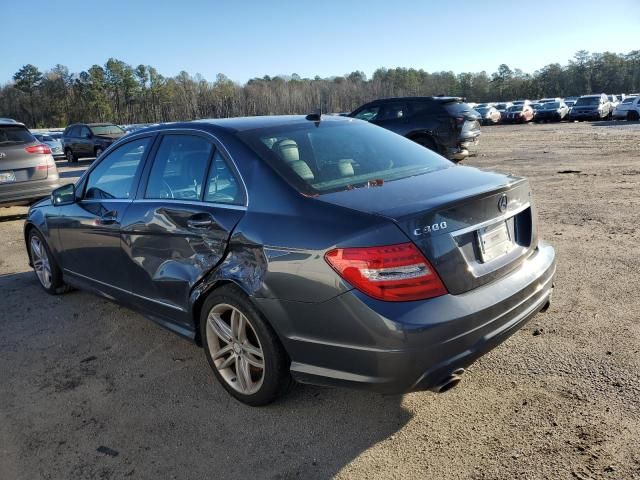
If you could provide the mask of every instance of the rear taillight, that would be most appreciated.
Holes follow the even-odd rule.
[[[347,248],[333,249],[325,254],[325,260],[341,277],[362,292],[376,299],[387,301],[406,301],[421,300],[444,295],[447,291],[434,269],[412,242],[386,246]]]
[[[47,145],[41,144],[40,144],[24,148],[27,153],[38,154],[51,154],[51,150]]]
[[[463,117],[455,117],[456,125],[459,126],[463,125],[465,121],[465,118]]]

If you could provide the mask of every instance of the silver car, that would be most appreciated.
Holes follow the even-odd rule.
[[[52,190],[60,186],[59,177],[54,159],[48,146],[38,141],[22,123],[0,121],[0,206],[26,205],[50,194]]]
[[[49,147],[54,158],[55,159],[66,159],[63,149],[61,139],[55,139],[51,134],[33,133],[34,137],[39,141]]]

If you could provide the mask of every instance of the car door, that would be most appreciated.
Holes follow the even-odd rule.
[[[49,223],[57,238],[60,255],[60,262],[66,276],[80,283],[96,289],[116,298],[120,298],[131,289],[131,277],[124,271],[125,264],[120,237],[121,222],[127,209],[135,195],[144,160],[154,137],[150,135],[133,139],[113,150],[93,166],[77,187],[77,198],[74,203],[56,208],[58,214],[49,219]]]
[[[372,122],[384,128],[403,135],[406,133],[409,115],[408,108],[406,102],[390,102],[381,104],[377,117],[370,122]]]
[[[92,134],[90,130],[87,126],[81,126],[78,143],[78,157],[89,157],[94,156],[92,137]]]
[[[137,301],[143,302],[146,311],[189,328],[189,298],[194,286],[223,259],[232,231],[244,214],[246,194],[238,173],[218,143],[209,135],[191,130],[163,133],[158,140],[156,150],[143,175],[144,181],[135,200],[126,212],[122,225],[123,245]]]

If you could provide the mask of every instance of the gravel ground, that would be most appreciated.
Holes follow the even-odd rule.
[[[301,386],[281,402],[265,408],[248,408],[231,399],[214,380],[201,350],[132,312],[79,291],[57,298],[42,293],[29,269],[21,235],[25,208],[0,210],[0,292],[4,303],[0,318],[0,479],[243,478],[305,478],[562,479],[640,479],[640,292],[639,226],[640,124],[600,123],[485,127],[477,154],[467,164],[529,176],[535,193],[542,236],[556,247],[559,261],[553,306],[471,367],[458,387],[442,395],[426,392],[394,397],[342,390]]]

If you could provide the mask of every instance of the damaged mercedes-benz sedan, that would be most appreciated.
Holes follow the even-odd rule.
[[[75,286],[139,310],[162,325],[202,345],[214,373],[225,389],[239,400],[252,405],[264,405],[283,393],[292,381],[363,388],[390,394],[425,389],[443,391],[456,384],[465,368],[550,304],[555,268],[554,248],[540,241],[529,183],[526,179],[459,166],[395,133],[357,119],[311,115],[210,120],[157,126],[124,137],[106,150],[75,185],[64,186],[30,209],[24,230],[30,262],[42,287],[51,294],[62,293]]]

